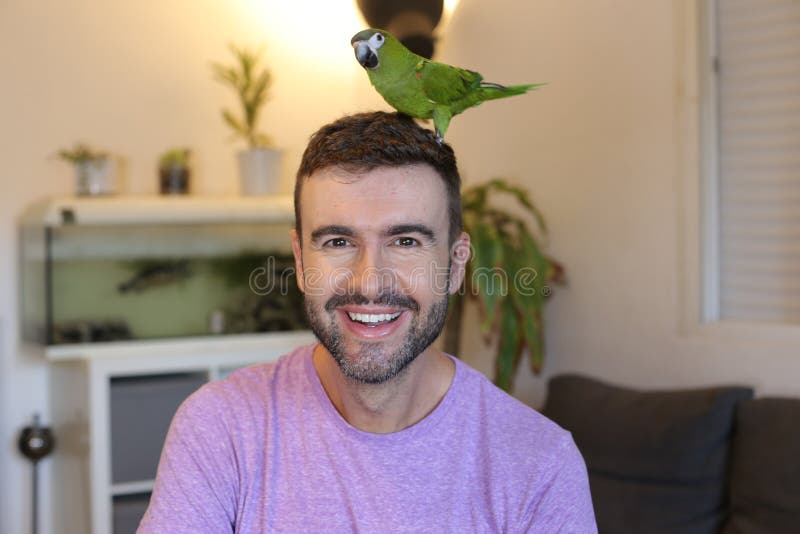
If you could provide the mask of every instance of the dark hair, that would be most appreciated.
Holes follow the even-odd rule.
[[[301,236],[300,195],[304,181],[316,171],[328,167],[338,167],[348,172],[357,173],[367,172],[379,167],[395,167],[422,163],[430,165],[440,176],[445,184],[449,215],[449,245],[453,243],[462,230],[460,179],[453,150],[449,145],[437,142],[433,132],[416,124],[412,118],[402,114],[382,112],[370,112],[346,116],[321,128],[312,136],[304,153],[296,177],[294,196],[296,230]]]

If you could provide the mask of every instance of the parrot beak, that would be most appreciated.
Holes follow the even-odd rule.
[[[358,40],[351,43],[354,49],[357,60],[363,66],[361,67],[372,69],[377,67],[379,63],[378,56],[371,48],[367,42],[362,40]]]

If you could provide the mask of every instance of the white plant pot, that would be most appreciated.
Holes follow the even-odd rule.
[[[239,152],[238,157],[241,185],[241,191],[243,195],[264,195],[277,193],[279,188],[281,158],[282,154],[280,150],[268,148],[254,148]]]
[[[94,195],[109,195],[115,193],[116,186],[114,161],[108,158],[76,162],[75,164],[76,178],[76,194],[81,196]]]

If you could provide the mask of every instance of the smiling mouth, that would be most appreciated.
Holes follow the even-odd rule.
[[[347,312],[347,315],[351,321],[371,327],[374,327],[395,322],[403,312],[377,314],[370,314]]]

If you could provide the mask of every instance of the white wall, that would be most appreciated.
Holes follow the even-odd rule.
[[[535,2],[462,0],[440,47],[439,59],[483,72],[488,80],[504,83],[549,82],[540,92],[480,106],[454,119],[447,137],[458,153],[467,184],[500,175],[518,180],[531,191],[551,226],[550,252],[567,266],[570,286],[557,291],[547,309],[547,356],[543,378],[534,378],[524,369],[517,380],[517,395],[533,405],[542,401],[546,377],[572,369],[620,383],[644,387],[669,387],[725,382],[753,383],[761,393],[800,394],[800,360],[787,344],[728,338],[715,332],[685,327],[687,266],[693,255],[691,233],[682,229],[696,218],[696,199],[690,195],[693,167],[686,107],[693,105],[684,55],[690,0],[643,2],[636,0],[539,0]],[[0,533],[28,532],[29,467],[15,452],[15,435],[35,411],[47,412],[47,381],[44,362],[21,355],[17,341],[15,220],[28,203],[44,195],[71,191],[71,169],[49,156],[78,139],[97,144],[125,156],[128,193],[155,193],[155,164],[159,152],[173,145],[189,145],[196,151],[195,186],[198,195],[236,192],[233,145],[218,117],[219,105],[233,103],[226,89],[210,80],[208,61],[228,59],[225,43],[264,44],[277,81],[265,115],[265,128],[287,152],[283,178],[286,191],[308,135],[320,124],[344,113],[381,106],[353,59],[348,40],[360,23],[347,23],[350,8],[323,1],[314,10],[305,3],[264,0],[144,2],[74,0],[70,2],[13,0],[0,3],[0,318]],[[478,339],[467,339],[464,359],[491,374],[491,360]],[[344,22],[330,22],[344,10]]]
[[[237,193],[235,153],[243,144],[229,141],[230,135],[219,116],[221,106],[236,103],[230,91],[211,79],[210,61],[231,61],[227,43],[264,47],[275,81],[262,121],[263,128],[286,153],[282,188],[290,192],[292,176],[308,136],[323,123],[356,109],[354,83],[363,81],[349,43],[350,36],[363,27],[349,1],[340,6],[330,2],[255,0],[178,0],[167,2],[13,0],[0,3],[0,265],[0,532],[11,534],[29,532],[30,465],[16,453],[16,435],[36,410],[47,416],[47,374],[42,359],[24,355],[17,341],[17,292],[16,219],[27,204],[46,195],[72,192],[72,168],[52,156],[80,139],[124,157],[125,192],[151,194],[157,191],[155,167],[159,153],[174,146],[190,146],[194,151],[194,191],[202,195]],[[42,484],[46,485],[48,460],[44,460]],[[58,532],[44,521],[42,532]]]
[[[734,382],[755,385],[759,394],[800,395],[799,327],[696,326],[697,294],[699,175],[695,144],[697,113],[695,15],[697,1],[644,2],[617,0],[543,0],[527,2],[462,0],[452,21],[440,57],[444,61],[480,71],[488,80],[503,83],[548,82],[547,86],[533,94],[486,104],[454,119],[447,137],[456,148],[467,183],[502,175],[525,183],[550,224],[550,253],[566,265],[570,285],[557,291],[547,308],[547,353],[543,377],[535,378],[525,369],[518,375],[516,395],[536,406],[544,399],[547,378],[559,372],[578,371],[621,384],[640,387],[672,387]],[[492,368],[476,335],[463,356],[489,374]]]

